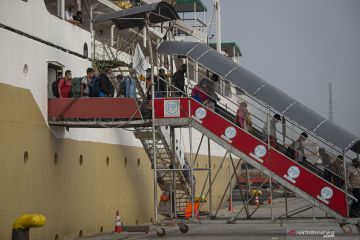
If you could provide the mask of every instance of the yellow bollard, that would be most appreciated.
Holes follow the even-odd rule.
[[[17,218],[14,223],[13,225],[12,234],[12,240],[29,240],[29,230],[30,228],[41,227],[46,224],[46,219],[44,215],[38,214],[32,214],[30,215],[23,215]]]

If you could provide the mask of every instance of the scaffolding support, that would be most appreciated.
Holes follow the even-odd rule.
[[[177,217],[177,213],[176,211],[177,207],[176,198],[176,172],[174,171],[172,171],[172,192],[170,192],[171,199],[171,217]],[[175,148],[175,134],[174,127],[170,127],[170,132],[171,146],[171,150],[173,154],[172,157],[172,168],[175,168],[176,153]],[[174,206],[174,210],[172,207],[172,206]]]
[[[240,187],[239,181],[239,177],[236,171],[237,171],[237,169],[235,165],[231,154],[230,153],[230,158],[234,173],[235,173],[236,180],[236,184],[238,185],[239,192],[242,199],[243,205],[244,203],[245,211],[248,218],[249,216],[249,212],[247,203],[244,199],[244,196],[242,191]],[[243,160],[239,159],[239,162]],[[240,169],[241,171],[241,166]]]
[[[211,138],[207,137],[208,143],[208,165],[209,169],[207,177],[208,177],[208,181],[209,187],[208,189],[209,193],[209,214],[211,218],[212,216],[212,183],[211,185],[212,180],[212,176],[211,171],[212,171],[211,164],[211,158],[210,143],[210,139]]]
[[[157,163],[156,148],[155,146],[156,142],[155,121],[155,114],[154,107],[153,107],[152,108],[152,128],[153,152],[153,163],[154,169],[153,173],[154,181],[154,214],[155,222],[158,223],[158,208],[157,177]],[[154,105],[154,91],[155,93],[154,84],[154,68],[153,57],[152,46],[150,38],[147,38],[149,55],[151,67],[151,84],[152,82],[151,88],[152,96],[151,100],[152,106],[155,106]],[[147,13],[145,21],[146,32],[147,32],[149,36],[149,25],[148,27],[149,21],[149,13]]]

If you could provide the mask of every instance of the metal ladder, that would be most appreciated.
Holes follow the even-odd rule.
[[[145,128],[137,128],[134,132],[135,137],[140,140],[151,162],[152,167],[153,169],[153,146],[157,147],[156,148],[156,156],[157,162],[156,162],[158,170],[165,169],[182,168],[176,154],[173,153],[170,146],[166,140],[160,126],[156,128],[156,140],[155,144],[153,143],[152,132],[152,127],[147,127]],[[162,191],[171,192],[176,192],[176,203],[175,208],[178,215],[182,215],[183,211],[186,207],[187,203],[191,202],[191,185],[189,181],[186,177],[183,172],[179,171],[171,172],[173,171],[158,171],[157,177],[157,181],[159,186]],[[175,184],[175,190],[174,186],[173,181]]]
[[[157,169],[171,169],[175,168],[177,169],[182,168],[179,158],[175,151],[170,146],[172,145],[167,140],[162,129],[163,127],[156,127],[155,134],[156,143],[153,143],[152,127],[146,127],[144,128],[135,128],[134,134],[141,142],[151,162],[152,170],[153,168],[153,146],[156,146],[156,157],[157,161],[156,163]],[[176,201],[175,206],[176,216],[182,216],[187,205],[191,200],[191,183],[189,178],[188,180],[182,171],[159,171],[157,174],[157,181],[161,190],[169,193],[174,192]],[[137,97],[144,100],[148,99],[139,81],[137,81]]]

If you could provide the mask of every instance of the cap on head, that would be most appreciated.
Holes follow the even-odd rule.
[[[274,120],[275,118],[276,120],[281,121],[281,116],[279,114],[275,114],[274,116]]]
[[[302,137],[307,138],[308,138],[308,134],[306,132],[302,132],[301,135]]]
[[[214,73],[211,77],[211,80],[215,82],[218,82],[219,80],[219,76],[218,75]]]

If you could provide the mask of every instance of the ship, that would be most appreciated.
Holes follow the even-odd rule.
[[[349,203],[357,199],[344,187],[323,175],[330,168],[321,161],[318,151],[320,147],[331,157],[343,155],[342,167],[355,154],[360,153],[360,142],[358,137],[334,124],[239,65],[240,50],[236,43],[221,43],[220,1],[215,0],[217,35],[217,43],[209,46],[208,25],[197,17],[207,9],[200,0],[188,1],[121,1],[99,0],[56,1],[0,0],[0,41],[2,78],[0,88],[2,99],[0,121],[1,144],[0,219],[0,238],[10,239],[15,219],[24,214],[42,214],[46,219],[46,225],[31,230],[32,239],[70,239],[113,231],[115,216],[127,225],[155,224],[160,226],[165,216],[174,219],[186,217],[185,209],[198,198],[202,204],[202,211],[192,211],[191,217],[213,216],[231,199],[232,187],[239,182],[242,170],[249,164],[269,178],[270,189],[273,181],[337,219],[340,224],[359,224],[349,214]],[[118,75],[126,75],[135,70],[138,75],[136,98],[56,98],[52,90],[52,83],[69,69],[74,77],[84,77],[89,66],[100,72],[111,68],[113,80]],[[170,78],[183,64],[187,65],[186,76],[186,90],[180,98],[170,91],[178,91],[168,79],[167,85],[171,86],[162,97],[155,97],[154,75],[163,67]],[[201,86],[202,79],[208,80],[216,75],[216,103],[206,104],[190,96],[193,88]],[[263,134],[265,128],[270,132],[271,117],[275,114],[281,115],[280,127],[275,134],[275,142]],[[246,127],[236,121],[239,107],[247,103],[251,118],[246,120]],[[288,153],[295,141],[302,142],[304,137],[309,144],[310,148],[303,147],[293,156]],[[142,80],[149,67],[151,74],[151,101],[146,96],[146,82]],[[164,215],[160,206],[164,194],[170,197],[169,209]],[[73,9],[83,14],[80,20],[70,20],[65,17]],[[333,175],[347,182],[347,178],[332,170]],[[231,217],[230,222],[236,221],[240,212]],[[295,160],[301,153],[302,159]],[[193,18],[186,18],[189,13]]]
[[[136,49],[143,49],[143,31],[138,32],[133,29],[122,31],[90,24],[92,17],[106,13],[122,10],[132,5],[128,2],[103,0],[95,1],[26,1],[16,1],[0,0],[0,10],[1,68],[3,75],[0,86],[3,101],[1,105],[1,168],[0,239],[10,239],[13,225],[16,218],[24,214],[38,213],[44,215],[47,220],[45,227],[31,230],[32,239],[71,239],[103,232],[113,231],[115,214],[118,209],[124,224],[133,225],[154,222],[153,175],[149,158],[140,140],[135,137],[132,131],[116,128],[68,128],[48,125],[48,99],[54,98],[51,87],[58,75],[68,70],[72,71],[73,76],[82,77],[86,75],[86,68],[95,66],[93,56],[106,63],[108,59],[101,44],[114,42],[112,46],[119,45],[118,62],[117,68],[128,70],[127,66],[132,63]],[[77,25],[65,20],[65,12],[70,7],[83,12],[82,25]],[[197,163],[199,167],[208,167],[208,156],[206,147],[200,151]],[[229,180],[225,177],[213,191],[214,201],[219,203],[223,191],[221,186]],[[152,27],[150,30],[152,41],[159,41],[164,35],[159,28]],[[225,151],[211,149],[214,160],[222,159]],[[225,166],[219,176],[228,176]],[[219,167],[218,161],[214,161],[213,168]],[[183,148],[184,142],[179,140],[179,148]],[[203,39],[207,36],[196,29]],[[143,1],[142,4],[151,4],[151,1]],[[184,23],[191,31],[196,31]],[[94,45],[95,30],[97,38]],[[197,180],[200,184],[202,175]],[[198,134],[197,141],[201,138]]]

